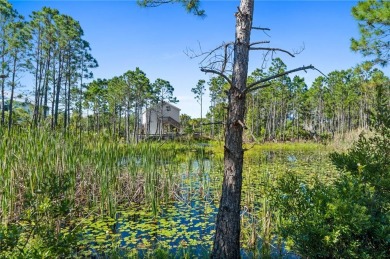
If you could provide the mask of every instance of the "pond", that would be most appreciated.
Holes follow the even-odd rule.
[[[159,202],[157,213],[151,209],[151,205],[132,203],[128,206],[119,208],[113,217],[90,216],[82,220],[83,231],[80,236],[78,256],[97,256],[110,257],[114,254],[118,256],[141,257],[157,257],[194,258],[209,257],[212,245],[223,171],[223,163],[220,157],[212,155],[206,158],[192,160],[191,162],[180,165],[175,173],[177,187],[172,195],[173,199]],[[246,258],[254,258],[265,256],[291,258],[299,258],[293,252],[286,249],[283,241],[275,234],[279,226],[276,218],[277,210],[273,204],[276,195],[274,189],[280,179],[286,174],[295,174],[305,180],[304,184],[309,184],[316,179],[331,181],[334,174],[334,168],[330,165],[326,151],[320,150],[301,151],[281,150],[261,150],[251,154],[245,158],[243,177],[242,212],[241,257]]]

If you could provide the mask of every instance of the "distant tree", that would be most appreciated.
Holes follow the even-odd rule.
[[[108,83],[106,79],[97,79],[88,84],[84,99],[87,104],[88,102],[88,108],[92,108],[93,112],[93,125],[95,132],[99,132],[102,127],[102,124],[104,124],[104,119],[103,115],[104,115],[108,108],[107,93],[108,95]]]
[[[91,68],[97,67],[97,62],[90,53],[90,47],[88,42],[83,39],[83,31],[80,24],[70,16],[61,14],[58,10],[46,7],[40,10],[32,13],[29,28],[32,34],[32,39],[30,43],[32,47],[29,53],[28,67],[34,78],[34,104],[33,125],[38,125],[51,114],[51,124],[52,128],[57,128],[59,115],[63,112],[63,122],[64,130],[66,131],[70,121],[71,111],[74,105],[79,106],[72,110],[77,110],[79,117],[78,121],[81,121],[82,107],[82,100],[84,84],[83,79],[88,78],[92,78]],[[51,109],[49,106],[51,102]]]
[[[127,90],[129,95],[133,98],[134,114],[133,138],[134,142],[138,142],[138,138],[140,125],[140,121],[142,110],[142,108],[145,104],[151,90],[149,79],[148,79],[143,71],[137,67],[135,71],[130,71],[126,72],[124,76],[127,86]]]
[[[193,129],[191,124],[191,120],[192,120],[190,116],[186,114],[180,114],[180,122],[182,131],[186,134],[189,134],[193,133]]]
[[[120,134],[121,128],[121,120],[122,116],[123,106],[125,102],[124,90],[126,86],[126,84],[122,77],[115,77],[109,80],[108,81],[108,97],[109,111],[111,115],[111,119],[112,131],[113,136]]]
[[[222,132],[223,127],[222,127],[225,120],[225,105],[227,101],[227,97],[226,92],[229,86],[224,78],[220,76],[213,77],[208,81],[209,88],[211,107],[210,105],[211,121],[211,136],[214,137],[214,135],[219,135],[224,132]]]
[[[295,138],[299,139],[300,124],[302,119],[302,111],[304,107],[304,96],[308,89],[304,79],[298,76],[295,76],[289,85],[288,113],[288,116],[291,120],[291,130],[290,137],[294,139]]]
[[[1,38],[0,47],[0,69],[1,91],[1,125],[3,126],[5,123],[5,92],[6,80],[9,74],[10,70],[10,66],[9,43],[10,35],[12,32],[11,28],[14,21],[17,16],[17,13],[9,2],[5,0],[0,0],[0,40]]]
[[[34,125],[38,125],[42,118],[46,118],[49,112],[49,108],[48,104],[50,96],[49,89],[54,90],[54,82],[56,78],[54,71],[56,67],[55,63],[57,59],[57,45],[58,40],[55,31],[56,25],[53,17],[59,14],[58,10],[45,7],[38,11],[34,11],[30,16],[29,29],[32,34],[31,44],[32,46],[29,55],[28,63],[29,65],[29,69],[34,78],[34,87],[33,91],[34,95],[34,108],[33,121]]]
[[[30,34],[26,27],[26,23],[24,21],[22,16],[17,16],[15,21],[12,23],[10,28],[11,32],[8,39],[9,43],[10,67],[10,74],[11,72],[10,80],[11,92],[9,106],[9,111],[8,128],[10,131],[13,122],[12,118],[13,114],[13,105],[15,90],[15,88],[18,82],[18,73],[25,68],[25,60]]]
[[[360,52],[365,56],[373,56],[374,58],[373,62],[381,65],[386,66],[390,60],[390,2],[386,0],[370,0],[359,2],[352,10],[352,14],[359,22],[360,38],[358,39],[353,38],[351,41],[351,46],[352,50]]]
[[[83,93],[85,86],[84,79],[93,79],[93,74],[91,69],[98,67],[98,63],[96,59],[91,55],[91,48],[89,43],[82,39],[79,43],[79,48],[75,49],[76,60],[75,64],[76,72],[75,76],[78,77],[79,85],[75,85],[73,89],[74,97],[73,95],[75,106],[75,110],[77,110],[78,115],[77,122],[79,130],[79,137],[81,140],[81,133],[82,129],[81,125],[82,117],[82,113]],[[48,107],[46,103],[44,107]],[[46,113],[45,119],[47,115]]]
[[[202,137],[202,127],[203,105],[203,101],[202,103],[204,93],[205,93],[206,88],[205,87],[205,80],[199,80],[196,86],[190,90],[195,94],[195,98],[200,105],[200,134]]]

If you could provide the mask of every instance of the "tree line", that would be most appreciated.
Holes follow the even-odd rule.
[[[82,81],[92,77],[91,69],[97,67],[98,63],[91,54],[90,44],[83,39],[84,33],[79,22],[67,15],[61,14],[58,10],[46,7],[39,11],[33,11],[28,22],[7,1],[1,0],[0,11],[0,47],[1,69],[0,73],[1,79],[1,124],[6,125],[6,112],[8,116],[8,128],[10,129],[18,116],[14,113],[15,89],[21,86],[20,78],[28,73],[33,77],[28,86],[32,91],[26,95],[33,112],[29,122],[32,127],[48,123],[52,129],[58,128],[61,122],[66,130],[70,122],[71,113],[80,113],[85,83]],[[9,92],[9,100],[5,101],[5,91]]]
[[[151,83],[144,72],[138,68],[133,71],[129,70],[122,75],[107,79],[93,79],[92,70],[98,66],[96,59],[92,56],[89,42],[83,38],[84,32],[79,22],[67,15],[61,14],[58,10],[46,7],[32,13],[28,22],[5,0],[0,0],[0,56],[1,68],[0,72],[1,94],[1,126],[8,126],[9,131],[14,126],[20,124],[31,127],[45,127],[66,132],[77,130],[81,135],[81,131],[96,132],[107,131],[113,138],[122,137],[128,142],[137,140],[141,130],[140,122],[142,113],[149,107],[153,105],[162,108],[164,102],[178,102],[173,95],[174,88],[167,80],[158,79]],[[22,88],[21,77],[30,73],[29,92],[23,95],[19,93],[16,99],[16,88]],[[25,97],[25,101],[20,100]]]
[[[83,38],[84,33],[79,22],[55,9],[45,7],[38,11],[32,13],[28,22],[6,0],[1,0],[0,13],[0,41],[1,125],[10,128],[15,124],[24,124],[35,127],[44,125],[53,129],[73,130],[93,132],[101,132],[106,131],[115,138],[124,138],[127,142],[137,141],[142,129],[140,125],[142,113],[151,106],[161,106],[165,102],[178,102],[173,94],[174,88],[167,80],[159,79],[152,83],[141,69],[130,70],[122,75],[107,79],[97,79],[91,82],[93,75],[92,70],[98,66],[96,59],[92,57],[90,44]],[[370,112],[375,102],[375,93],[378,86],[388,84],[389,78],[370,61],[345,70],[333,71],[327,75],[317,77],[310,86],[299,76],[290,77],[286,75],[272,80],[266,86],[262,85],[247,94],[244,137],[250,141],[279,141],[309,139],[320,140],[330,139],[336,134],[342,134],[358,129],[368,129],[371,118]],[[202,80],[192,89],[201,111],[200,118],[192,118],[185,114],[181,115],[182,132],[190,134],[200,132],[213,138],[223,138],[227,113],[228,93],[229,86],[225,77],[213,77],[207,82],[210,98],[210,105],[207,114],[203,116],[202,103],[206,82]],[[267,69],[255,69],[247,78],[248,85],[262,78],[282,73],[288,69],[282,59],[276,57]],[[20,78],[28,72],[32,78],[28,87],[32,91],[27,94],[29,112],[15,106],[16,88],[21,87]]]
[[[389,78],[379,69],[370,62],[366,62],[345,70],[335,70],[326,75],[318,76],[309,87],[303,77],[297,76],[292,77],[284,76],[273,80],[266,86],[255,90],[247,96],[245,121],[246,127],[245,138],[249,141],[290,141],[308,139],[320,141],[332,139],[335,134],[344,134],[359,129],[368,130],[376,101],[378,87],[383,86],[385,90],[384,94],[389,96]],[[224,133],[224,123],[226,116],[227,90],[228,86],[226,80],[221,77],[213,77],[208,81],[210,101],[210,108],[204,119],[191,119],[184,115],[183,119],[189,122],[184,127],[185,131],[190,132],[199,130],[203,124],[203,132],[209,136],[222,138]],[[275,58],[268,69],[255,69],[248,77],[247,84],[268,76],[289,70],[281,58]]]

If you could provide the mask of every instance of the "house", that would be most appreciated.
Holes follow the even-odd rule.
[[[180,132],[180,109],[172,104],[167,102],[163,102],[153,106],[149,108],[143,113],[142,120],[142,130],[143,134],[148,135],[166,135]]]

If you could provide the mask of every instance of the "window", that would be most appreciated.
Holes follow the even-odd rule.
[[[166,111],[171,111],[171,107],[170,106],[166,106]]]

